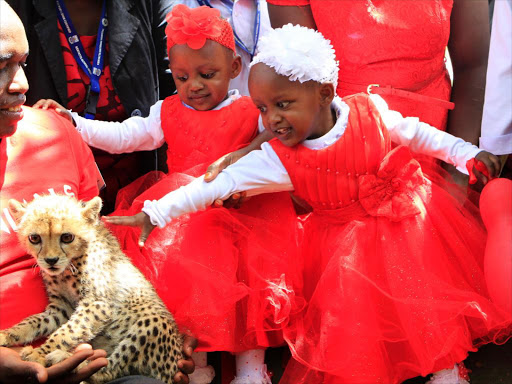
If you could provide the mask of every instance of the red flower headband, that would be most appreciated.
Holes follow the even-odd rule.
[[[175,44],[186,44],[193,49],[199,49],[203,47],[207,39],[215,41],[235,52],[235,43],[232,29],[229,23],[220,17],[220,11],[216,9],[206,6],[202,6],[192,9],[182,4],[178,4],[166,15],[167,25],[165,31],[167,38],[167,48],[168,52]]]

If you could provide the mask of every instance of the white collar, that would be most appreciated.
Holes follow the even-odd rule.
[[[342,99],[336,96],[331,103],[331,107],[334,111],[336,115],[337,119],[335,125],[324,135],[318,138],[309,140],[304,140],[302,143],[304,146],[310,149],[317,150],[327,147],[333,144],[344,134],[346,127],[348,123],[349,107]]]
[[[229,90],[226,99],[224,100],[214,108],[211,110],[219,110],[225,107],[230,105],[241,97],[241,95],[237,89],[232,89],[234,90]],[[182,104],[186,107],[190,109],[194,109],[194,108],[190,106],[182,101]]]

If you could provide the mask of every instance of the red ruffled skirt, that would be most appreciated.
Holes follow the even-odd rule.
[[[162,299],[174,316],[182,331],[193,334],[199,341],[198,350],[237,352],[283,344],[282,329],[287,323],[288,315],[300,310],[300,298],[295,298],[295,292],[300,283],[296,266],[297,232],[297,218],[288,192],[256,196],[243,203],[241,209],[213,208],[174,220],[163,229],[155,228],[149,237],[144,248],[140,249],[136,243],[141,230],[128,227],[112,228],[123,248],[137,266],[153,284]],[[117,208],[113,215],[132,215],[140,211],[145,200],[157,199],[192,180],[188,174],[175,173],[167,176],[159,172],[151,172],[119,192]]]
[[[305,220],[303,252],[304,295],[308,304],[303,312],[293,317],[285,331],[285,338],[293,354],[280,384],[400,383],[409,378],[448,368],[465,359],[468,352],[487,342],[504,342],[510,336],[512,315],[497,307],[489,298],[483,270],[486,235],[476,207],[469,202],[465,192],[445,183],[441,176],[431,183],[430,193],[417,194],[419,211],[415,216],[407,211],[402,219],[399,212],[390,213],[390,217],[380,216],[387,208],[372,201],[362,200],[340,210],[313,213]],[[405,188],[399,187],[396,193],[412,196]],[[399,175],[394,175],[393,182],[398,185]]]

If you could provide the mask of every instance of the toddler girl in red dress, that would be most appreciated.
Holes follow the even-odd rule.
[[[287,25],[270,33],[260,41],[260,51],[253,61],[249,81],[250,96],[261,113],[263,124],[276,138],[250,153],[223,171],[213,182],[205,183],[202,176],[158,200],[146,201],[142,212],[131,218],[110,218],[113,223],[131,221],[148,234],[155,226],[164,227],[181,215],[207,208],[214,200],[245,190],[248,195],[280,191],[292,191],[311,205],[314,210],[304,222],[304,239],[300,247],[303,276],[303,294],[308,304],[302,313],[289,316],[284,334],[293,356],[281,382],[290,384],[399,383],[409,378],[438,371],[432,382],[466,383],[456,365],[481,343],[507,338],[512,315],[498,307],[489,298],[483,270],[483,258],[486,234],[475,207],[464,199],[465,193],[448,192],[444,187],[456,188],[427,178],[410,151],[435,157],[463,169],[468,161],[475,158],[484,163],[491,177],[498,175],[499,163],[495,156],[412,117],[404,117],[389,108],[379,95],[358,94],[339,99],[335,94],[338,71],[334,50],[320,33],[303,27]],[[293,306],[296,298],[291,294],[288,301]],[[476,175],[485,181],[484,176],[477,171]]]
[[[130,227],[113,228],[125,251],[152,282],[182,329],[192,333],[199,341],[198,351],[229,351],[237,354],[237,384],[270,384],[264,363],[264,348],[284,344],[281,330],[286,313],[293,310],[287,301],[293,285],[294,254],[289,253],[296,245],[295,231],[296,216],[288,193],[279,193],[250,199],[239,210],[218,208],[180,218],[164,228],[153,232],[142,249],[138,245],[139,231]],[[208,7],[190,8],[178,4],[167,17],[168,23],[166,30],[171,70],[179,93],[155,104],[147,118],[133,117],[121,123],[100,122],[84,119],[72,114],[77,129],[88,144],[112,153],[128,152],[158,148],[165,142],[167,146],[168,176],[152,173],[136,181],[119,193],[114,215],[132,215],[140,211],[145,200],[158,199],[205,172],[209,164],[226,154],[250,144],[247,151],[258,146],[266,134],[258,136],[259,112],[249,97],[241,97],[238,91],[228,91],[229,81],[239,74],[241,67],[240,57],[236,55],[233,32],[228,22],[220,18],[219,11]],[[213,376],[206,370],[196,369],[191,382],[198,384],[209,383]],[[40,104],[46,107],[56,105],[48,101]]]

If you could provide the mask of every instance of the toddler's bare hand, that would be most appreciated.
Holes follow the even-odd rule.
[[[74,121],[70,112],[64,107],[62,105],[51,99],[41,99],[34,104],[33,107],[34,108],[46,110],[50,109],[54,109],[56,113],[70,121],[70,122],[74,124]]]
[[[469,175],[469,184],[471,188],[477,191],[481,191],[486,184],[491,180],[499,176],[500,170],[500,162],[497,156],[485,151],[482,151],[474,158],[468,161],[466,165]]]
[[[207,169],[204,179],[205,182],[210,182],[216,178],[220,172],[226,168],[230,165],[236,163],[237,161],[248,153],[246,148],[242,148],[242,149],[235,151],[223,156],[211,164]],[[246,191],[243,192],[235,193],[223,201],[224,200],[218,199],[214,201],[213,207],[239,208],[244,201],[248,199],[246,196]]]
[[[139,238],[139,246],[143,247],[149,235],[155,227],[151,222],[149,217],[145,212],[141,212],[137,214],[132,216],[104,216],[103,218],[105,222],[116,225],[123,225],[135,227],[139,227],[141,230],[141,234]]]
[[[484,163],[489,175],[489,179],[481,172],[480,172],[475,166],[473,170],[475,174],[479,181],[482,181],[484,185],[489,181],[494,178],[499,177],[500,170],[501,168],[501,164],[499,158],[491,153],[485,151],[481,151],[475,158],[475,159]]]

